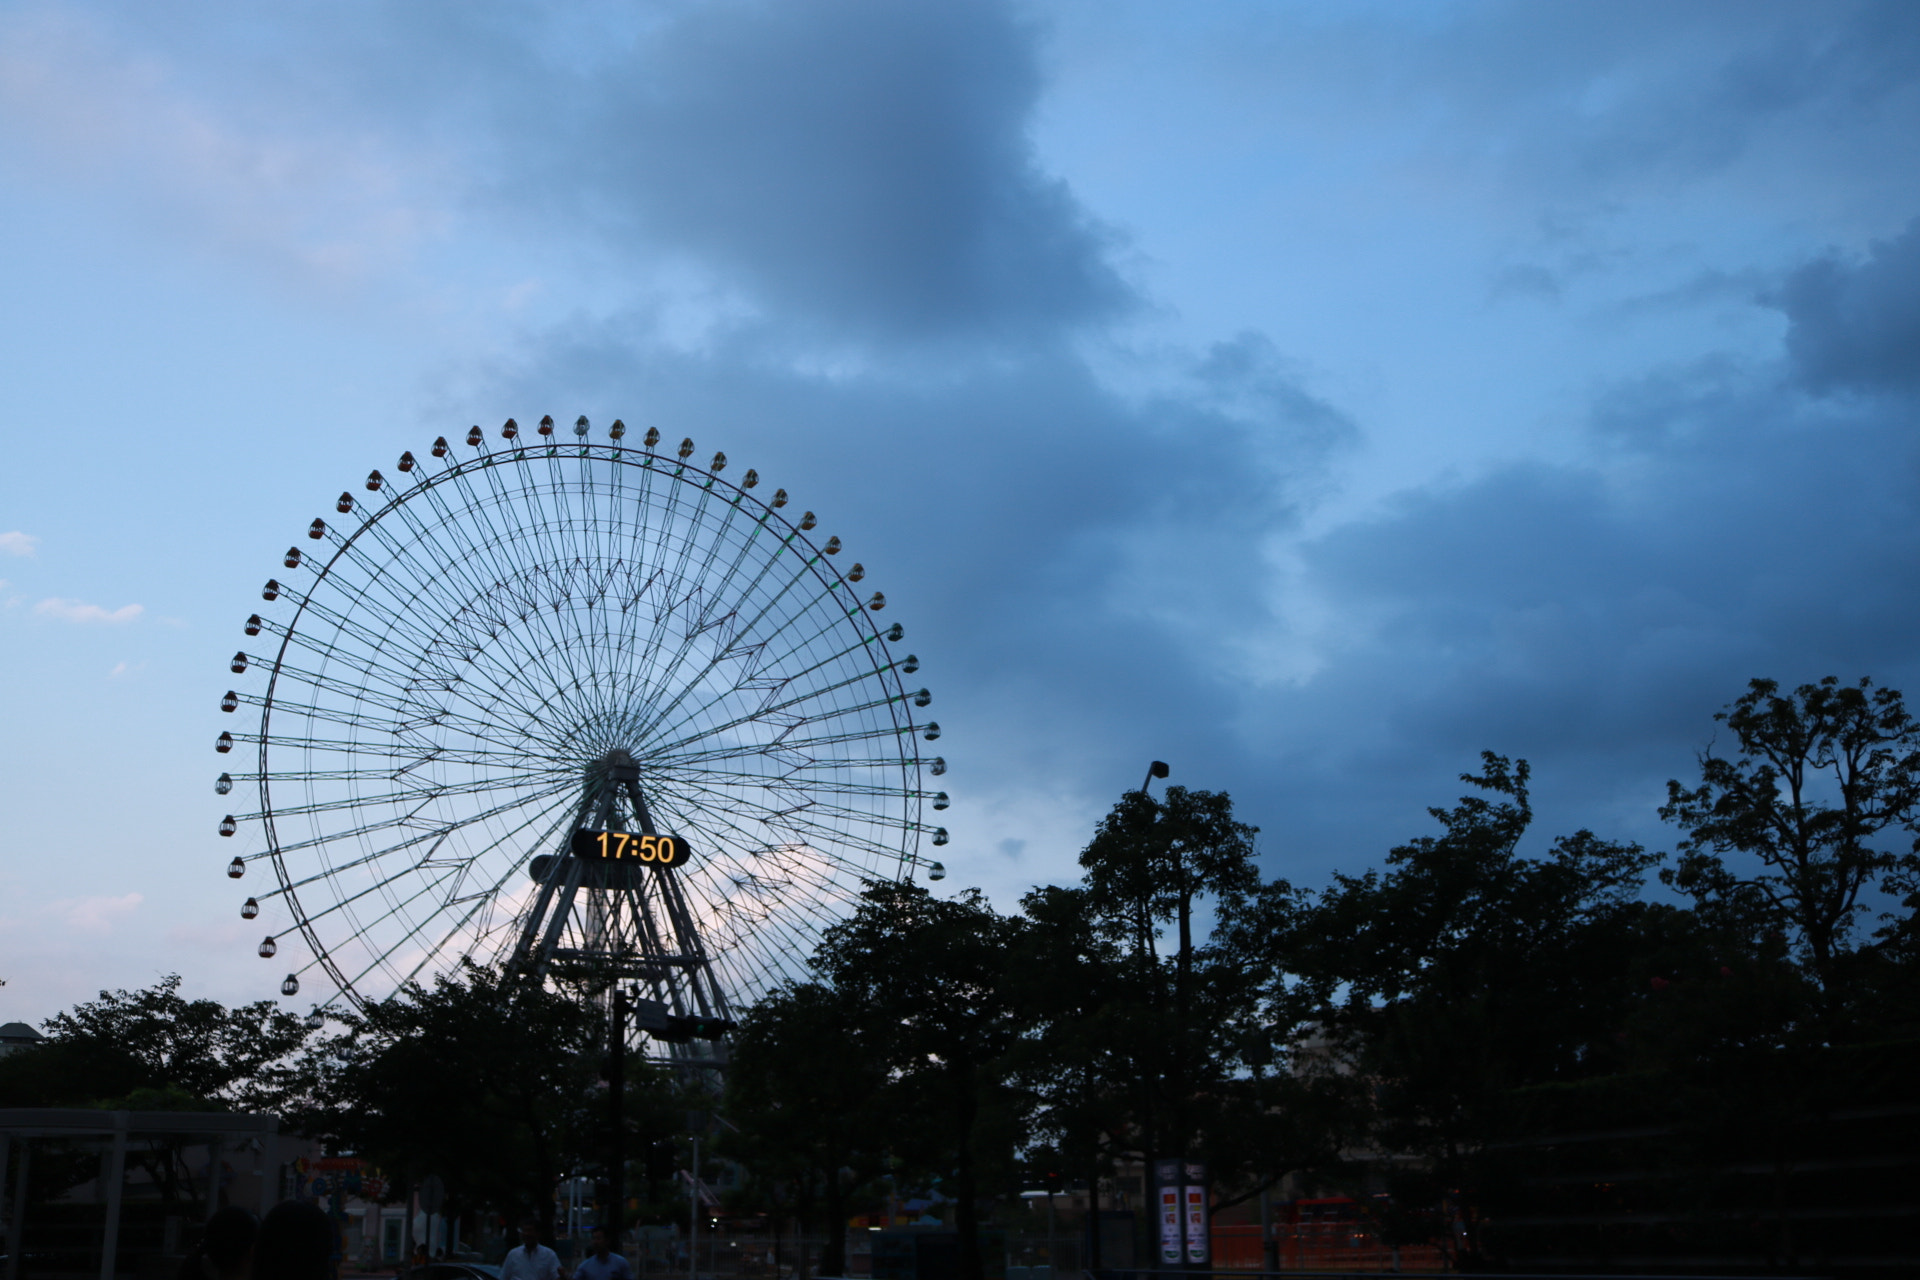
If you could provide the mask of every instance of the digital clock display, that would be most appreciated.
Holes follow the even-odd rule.
[[[570,847],[573,854],[580,857],[601,860],[650,864],[665,867],[674,867],[687,862],[691,855],[687,842],[677,835],[595,830],[579,830],[572,835]]]

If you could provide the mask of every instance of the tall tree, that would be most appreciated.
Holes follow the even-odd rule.
[[[720,1152],[737,1160],[757,1184],[770,1207],[789,1207],[801,1221],[819,1229],[827,1242],[817,1274],[845,1275],[845,1227],[852,1191],[885,1170],[887,1126],[879,1113],[889,1079],[888,1058],[873,1045],[865,1009],[851,1006],[840,990],[817,982],[785,987],[762,999],[746,1014],[731,1039],[725,1103],[732,1130],[721,1137]]]
[[[1259,829],[1234,820],[1229,793],[1169,786],[1162,801],[1143,790],[1129,791],[1102,820],[1080,858],[1091,908],[1130,941],[1136,954],[1153,957],[1160,924],[1176,924],[1176,963],[1181,976],[1190,973],[1194,951],[1193,922],[1196,905],[1207,899],[1231,900],[1253,892],[1259,885],[1254,842]]]
[[[1128,1131],[1133,1080],[1126,998],[1128,958],[1123,949],[1095,919],[1085,887],[1040,886],[1021,899],[1025,926],[1008,965],[1008,989],[1021,1031],[1007,1058],[1010,1081],[1024,1093],[1032,1126],[1027,1134],[1029,1163],[1034,1173],[1083,1178],[1094,1189],[1115,1156],[1135,1146]]]
[[[1015,1139],[1012,1101],[1001,1066],[1018,1030],[1007,991],[1007,964],[1020,932],[1020,922],[995,914],[976,889],[941,900],[917,884],[869,883],[852,915],[827,930],[812,962],[815,972],[835,989],[889,1076],[882,1113],[894,1118],[887,1135],[894,1155],[910,1170],[938,1177],[950,1173],[957,1222],[960,1280],[979,1280],[982,1270],[978,1234],[984,1171],[1010,1162]]]
[[[1141,790],[1125,793],[1098,825],[1080,859],[1086,875],[1080,886],[1039,888],[1021,901],[1027,924],[1013,985],[1025,1030],[1012,1062],[1034,1105],[1031,1160],[1094,1181],[1115,1162],[1151,1164],[1157,1157],[1205,1158],[1226,1205],[1257,1193],[1276,1176],[1268,1172],[1278,1146],[1297,1156],[1295,1134],[1281,1132],[1278,1092],[1288,1083],[1272,1073],[1271,1037],[1259,1000],[1262,968],[1227,940],[1226,921],[1242,918],[1260,888],[1253,827],[1235,820],[1229,794],[1171,786],[1160,801]]]
[[[532,983],[505,980],[498,972],[468,963],[460,973],[439,976],[430,988],[412,984],[345,1020],[346,1031],[315,1055],[321,1107],[303,1123],[411,1183],[430,1173],[442,1177],[451,1202],[517,1215],[546,1207],[557,1179],[577,1162],[598,1163],[606,1148],[601,1096],[594,1091],[608,1023],[593,1005]],[[645,1093],[644,1077],[631,1082],[629,1097]],[[643,1075],[644,1068],[632,1063],[629,1074]]]
[[[1290,933],[1274,940],[1278,952],[1319,997],[1327,1054],[1356,1076],[1372,1081],[1371,1139],[1380,1151],[1418,1155],[1415,1165],[1388,1164],[1384,1172],[1410,1202],[1430,1202],[1440,1188],[1462,1191],[1470,1254],[1478,1236],[1473,1204],[1486,1142],[1498,1134],[1512,1089],[1587,1073],[1610,1053],[1631,993],[1632,938],[1645,907],[1638,899],[1646,871],[1658,859],[1634,845],[1607,842],[1585,831],[1554,841],[1544,857],[1525,857],[1518,847],[1532,820],[1526,763],[1485,752],[1480,773],[1462,777],[1486,794],[1465,796],[1455,808],[1430,810],[1444,830],[1393,849],[1385,872],[1335,876],[1333,886],[1293,918]]]
[[[1671,780],[1661,816],[1685,830],[1676,866],[1662,872],[1662,880],[1695,898],[1702,911],[1719,917],[1736,916],[1786,931],[1831,1008],[1866,892],[1894,873],[1913,875],[1919,865],[1906,838],[1906,852],[1896,852],[1887,839],[1910,828],[1920,814],[1920,725],[1908,714],[1899,691],[1875,687],[1868,678],[1847,686],[1830,676],[1784,695],[1773,680],[1754,679],[1744,695],[1715,717],[1733,732],[1737,749],[1726,757],[1707,750],[1700,758],[1701,784],[1691,788]],[[1747,865],[1729,864],[1729,855],[1738,855]]]
[[[296,1098],[302,1086],[291,1060],[309,1034],[302,1020],[266,1000],[230,1008],[210,999],[188,999],[180,995],[181,976],[173,973],[143,991],[101,991],[97,1000],[80,1003],[44,1023],[47,1040],[30,1052],[0,1057],[0,1104],[33,1106],[94,1105],[122,1101],[139,1092],[145,1109],[174,1106],[265,1111],[280,1111]]]

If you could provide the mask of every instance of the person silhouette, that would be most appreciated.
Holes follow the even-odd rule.
[[[216,1211],[205,1223],[196,1249],[183,1260],[174,1280],[248,1280],[251,1261],[259,1224],[253,1213],[239,1206],[229,1206]]]
[[[250,1280],[332,1280],[338,1233],[332,1220],[315,1204],[290,1200],[275,1206],[262,1221],[254,1245]]]

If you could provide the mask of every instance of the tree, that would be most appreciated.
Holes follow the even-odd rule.
[[[1417,1155],[1417,1163],[1387,1162],[1383,1171],[1403,1202],[1431,1204],[1442,1190],[1461,1190],[1469,1254],[1477,1249],[1476,1183],[1487,1175],[1486,1142],[1499,1134],[1513,1089],[1604,1070],[1617,1050],[1615,1036],[1634,994],[1629,979],[1636,931],[1646,908],[1637,898],[1656,855],[1582,831],[1554,841],[1543,858],[1524,857],[1517,849],[1532,820],[1526,763],[1485,751],[1481,771],[1461,778],[1490,795],[1468,795],[1453,809],[1430,809],[1444,830],[1393,849],[1385,872],[1335,876],[1333,886],[1293,916],[1273,938],[1275,960],[1299,976],[1320,1005],[1319,1021],[1340,1068],[1371,1082],[1368,1134],[1379,1152]]]
[[[1041,886],[1021,900],[1025,922],[1009,981],[1023,1029],[1008,1066],[1027,1096],[1032,1122],[1026,1159],[1031,1171],[1085,1175],[1093,1187],[1113,1161],[1151,1164],[1158,1155],[1206,1159],[1221,1209],[1258,1194],[1290,1169],[1322,1160],[1321,1115],[1291,1077],[1274,1073],[1273,1030],[1265,1024],[1260,997],[1266,957],[1241,945],[1259,929],[1249,924],[1249,905],[1265,893],[1255,861],[1256,828],[1235,820],[1229,794],[1172,787],[1159,802],[1143,791],[1127,792],[1100,822],[1080,858],[1087,875],[1079,886]]]
[[[1006,966],[1022,926],[993,912],[976,889],[941,900],[914,883],[869,883],[851,916],[827,929],[812,961],[814,971],[835,990],[860,1038],[890,1078],[879,1104],[891,1150],[908,1171],[950,1180],[958,1237],[960,1280],[978,1280],[982,1273],[978,1234],[983,1171],[1010,1162],[1015,1142],[1012,1101],[1000,1064],[1018,1030],[1006,987]]]
[[[1734,732],[1738,750],[1730,759],[1708,751],[1700,756],[1701,784],[1690,789],[1673,780],[1660,816],[1686,830],[1677,865],[1662,873],[1662,880],[1693,897],[1705,913],[1741,915],[1788,931],[1817,985],[1832,994],[1867,890],[1890,873],[1916,867],[1915,857],[1876,846],[1885,833],[1911,826],[1920,810],[1920,727],[1907,712],[1900,694],[1864,679],[1849,687],[1830,676],[1783,696],[1774,680],[1752,679],[1746,694],[1715,717]],[[1733,853],[1755,859],[1758,870],[1735,869],[1726,860]]]
[[[813,1222],[827,1239],[818,1274],[843,1275],[846,1267],[844,1230],[852,1190],[884,1171],[886,1127],[876,1113],[888,1080],[887,1061],[869,1042],[862,1010],[850,1006],[838,989],[816,982],[783,987],[755,1004],[730,1038],[730,1060],[726,1083],[726,1111],[736,1130],[723,1136],[720,1151],[740,1162],[772,1207],[788,1206],[802,1222]]]
[[[1031,1126],[1025,1137],[1029,1170],[1042,1175],[1081,1176],[1096,1190],[1104,1168],[1129,1143],[1129,1097],[1135,1080],[1126,1015],[1127,955],[1096,919],[1084,887],[1039,886],[1021,900],[1025,923],[1008,966],[1008,992],[1021,1030],[1006,1059],[1010,1083],[1022,1091]],[[1099,1258],[1088,1259],[1089,1269],[1098,1269]]]
[[[451,1203],[497,1210],[512,1217],[545,1209],[557,1179],[578,1162],[598,1163],[604,1154],[604,1099],[594,1090],[607,1023],[595,1006],[530,982],[516,981],[468,962],[458,974],[439,976],[430,988],[411,983],[359,1014],[344,1016],[346,1031],[314,1055],[320,1107],[305,1118],[305,1126],[411,1183],[432,1172],[443,1178]],[[644,1068],[632,1064],[629,1098],[647,1093]],[[646,1119],[630,1110],[629,1120],[644,1127]]]
[[[45,1021],[46,1042],[29,1051],[0,1058],[0,1105],[30,1106],[121,1105],[137,1093],[142,1109],[281,1110],[297,1098],[303,1085],[290,1060],[309,1034],[300,1018],[280,1010],[274,1001],[259,1001],[230,1009],[216,1001],[181,997],[181,976],[173,973],[146,990],[105,992]]]
[[[1080,858],[1092,910],[1128,936],[1137,955],[1155,956],[1158,925],[1174,921],[1177,931],[1176,963],[1183,983],[1190,971],[1194,952],[1192,923],[1195,904],[1206,898],[1229,900],[1256,890],[1260,879],[1254,860],[1256,828],[1233,820],[1231,799],[1227,792],[1196,791],[1171,785],[1160,802],[1143,790],[1129,791],[1101,822]]]
[[[144,1111],[263,1111],[285,1113],[303,1094],[303,1082],[291,1059],[308,1035],[303,1021],[266,1000],[231,1008],[209,999],[189,1000],[179,995],[180,975],[168,975],[147,990],[105,992],[45,1021],[45,1042],[0,1058],[0,1106],[95,1106]],[[194,1183],[180,1137],[156,1136],[130,1146],[127,1158],[144,1171],[165,1202],[176,1205],[212,1198],[212,1188]],[[36,1192],[47,1195],[99,1173],[97,1165],[56,1158],[36,1174]]]

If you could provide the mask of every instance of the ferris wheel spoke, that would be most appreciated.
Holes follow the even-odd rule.
[[[813,794],[822,794],[935,800],[941,792],[922,790],[903,791],[898,784],[829,779],[808,780],[805,790]],[[713,777],[715,790],[726,787],[774,788],[797,787],[789,778],[779,775],[684,768],[676,770],[677,775],[684,778]],[[866,769],[897,765],[897,761],[856,762]]]
[[[791,673],[792,679],[804,676],[835,660],[847,657],[864,649],[870,652],[880,641],[878,621],[863,610],[856,600],[843,618],[836,613],[825,617],[815,631],[797,635],[789,646],[769,659],[768,666],[782,670],[790,660],[809,652],[822,637],[841,629],[848,618],[854,619],[858,641],[839,651]],[[829,581],[827,597],[837,597],[837,585]],[[892,664],[884,663],[874,666],[873,671],[889,670]]]
[[[615,494],[607,496],[604,503],[597,487],[591,482],[593,459],[583,450],[572,465],[562,468],[558,458],[549,458],[551,470],[557,477],[563,469],[569,472],[568,481],[577,481],[569,491],[579,493],[585,516],[576,529],[576,553],[586,558],[598,556],[597,540],[588,536],[588,530],[612,529],[624,522],[624,514]],[[610,611],[603,608],[589,609],[588,634],[617,654],[620,649],[608,617]],[[603,579],[595,599],[603,606],[617,575],[608,574]],[[624,561],[616,560],[615,564],[624,569]],[[623,660],[617,665],[624,667],[629,664]]]
[[[492,459],[483,455],[476,466],[454,466],[434,478],[421,490],[427,503],[434,508],[437,518],[430,522],[417,515],[412,507],[401,501],[389,505],[418,545],[428,547],[451,536],[460,540],[455,555],[441,555],[429,566],[415,566],[412,560],[403,561],[411,567],[426,568],[430,572],[414,576],[428,586],[442,581],[462,587],[468,600],[487,599],[489,586],[511,580],[515,566],[502,560],[497,551],[500,537],[512,537],[518,530],[492,530],[494,537],[472,537],[484,527],[476,517],[496,506],[512,506],[499,495]],[[491,497],[480,495],[471,482],[476,471],[487,478]],[[460,494],[460,502],[448,501],[452,492]]]
[[[356,690],[355,704],[366,703],[385,714],[371,715],[353,710],[351,706],[329,706],[281,697],[277,692],[266,696],[238,695],[240,705],[271,707],[278,712],[312,721],[379,733],[396,727],[406,731],[415,726],[423,727],[436,722],[438,716],[423,716],[420,708],[390,704],[365,689]],[[324,691],[328,686],[303,679],[299,682]],[[282,668],[281,674],[289,674],[288,669]]]
[[[304,879],[291,882],[284,887],[290,891],[343,871],[374,864],[385,858],[428,844],[444,841],[451,833],[517,809],[566,790],[563,783],[529,796],[523,795],[456,822],[440,824],[406,839],[363,854],[344,862],[328,866]],[[388,829],[400,824],[394,820],[367,824],[355,829],[290,843],[274,842],[273,853],[281,856]]]
[[[931,832],[934,828],[900,815],[832,804],[814,797],[821,793],[818,789],[768,782],[764,789],[770,791],[779,788],[789,793],[780,797],[779,804],[739,797],[728,791],[705,786],[681,776],[675,778],[669,790],[684,797],[694,794],[709,796],[708,804],[713,807],[724,805],[753,810],[757,820],[772,823],[791,813],[802,812],[843,817],[849,820],[914,832]]]
[[[755,539],[765,520],[750,520],[736,529],[735,516],[741,516],[740,500],[737,495],[726,507],[724,516],[706,539],[707,549],[700,571],[702,578],[712,578],[716,583],[714,608],[727,603],[732,592],[729,588],[755,548]],[[643,677],[652,683],[661,683],[678,670],[703,635],[715,632],[717,654],[727,651],[737,624],[738,605],[715,618],[710,616],[700,621],[700,625],[683,625],[681,642],[672,655],[664,661],[650,664]],[[713,562],[730,539],[735,545],[732,559],[723,573],[713,575]],[[682,682],[683,688],[691,688],[699,676]],[[745,599],[752,586],[736,598]]]
[[[686,815],[689,819],[710,826],[720,826],[738,836],[744,848],[751,849],[756,844],[765,846],[767,842],[741,826],[732,815],[693,805],[686,805],[694,812]],[[835,849],[824,849],[809,843],[808,847],[821,857],[862,875],[868,874],[869,869],[846,859]],[[869,841],[847,838],[844,833],[830,830],[829,835],[838,843],[873,848],[882,848],[883,856],[898,857],[898,850],[885,849]],[[663,794],[662,808],[669,813],[675,813],[677,808],[671,802],[675,797],[669,792]],[[763,826],[774,828],[775,820],[770,817],[760,820]],[[802,825],[789,820],[786,825],[798,828]],[[804,824],[823,831],[815,824]]]
[[[405,609],[392,609],[386,613],[387,635],[360,624],[352,612],[332,609],[319,597],[303,591],[290,583],[281,583],[279,593],[301,613],[313,615],[338,633],[359,642],[370,653],[377,655],[391,649],[395,632],[423,656],[431,636],[411,626],[411,613]],[[304,631],[262,617],[262,629],[305,651],[324,654],[333,650],[333,644],[322,645]],[[361,592],[348,585],[349,599],[355,604],[365,604]],[[404,672],[374,664],[373,669],[404,677]],[[333,569],[330,564],[322,573],[321,582],[327,582]],[[347,585],[342,575],[331,579],[331,585]]]
[[[442,746],[423,748],[416,744],[400,742],[378,747],[347,740],[314,738],[278,734],[258,735],[235,733],[231,735],[234,744],[253,744],[317,754],[342,754],[407,762],[397,769],[386,771],[389,777],[395,777],[428,764],[494,766],[515,775],[528,772],[525,753]],[[267,781],[282,775],[276,771],[266,775]]]
[[[308,925],[315,924],[336,914],[349,912],[353,904],[371,896],[384,893],[395,883],[394,879],[370,881],[365,888],[337,899],[330,905],[307,914],[305,918]],[[414,898],[408,898],[407,902],[414,901],[420,895],[416,894]],[[429,879],[428,884],[434,883]]]
[[[784,947],[774,949],[767,967],[790,971],[803,967],[815,949],[813,942],[827,924],[842,917],[859,896],[828,878],[784,878],[777,881],[755,878],[748,872],[729,881],[732,892],[713,892],[706,896],[710,916],[738,922],[756,918],[754,932],[769,928],[785,939]],[[756,898],[752,909],[735,905],[747,884],[779,891],[778,903],[765,903]],[[738,938],[732,950],[738,953]]]
[[[421,798],[415,808],[381,819],[359,824],[353,827],[303,840],[289,841],[273,840],[272,851],[281,856],[323,846],[339,840],[350,840],[384,831],[408,827],[416,822],[420,813],[433,803],[433,796]],[[444,825],[436,824],[414,839],[400,845],[392,846],[370,857],[376,857],[444,835]],[[278,811],[272,811],[277,818]]]
[[[777,568],[793,570],[771,599],[765,601],[752,617],[743,621],[737,619],[730,629],[730,647],[741,643],[765,618],[770,610],[778,605],[793,586],[807,577],[807,566],[790,559],[782,561],[782,554],[792,541],[801,537],[801,531],[789,525],[785,538],[773,533],[770,551],[756,576],[737,597],[743,605],[752,597],[766,577]],[[683,690],[697,686],[697,680],[683,681]],[[764,524],[757,522],[752,536],[757,536]]]
[[[506,554],[524,541],[524,530],[516,528],[472,543],[493,567],[500,582],[513,582],[522,578],[526,566]],[[522,501],[517,504],[500,490],[501,467],[514,460],[505,458],[480,468],[496,505],[509,510],[526,505],[526,494],[537,491],[531,486],[522,491]],[[549,617],[537,605],[541,602],[523,599],[521,603],[534,605],[522,620],[537,619],[550,644],[558,647],[565,639],[553,631]],[[469,472],[463,469],[455,475],[457,484],[472,505],[481,506]],[[567,532],[563,521],[560,528],[544,519],[537,523],[542,533]]]
[[[419,800],[437,801],[456,797],[491,794],[499,789],[498,781],[490,777],[460,783],[424,783],[407,789],[370,794],[356,793],[301,805],[277,806],[271,811],[275,817],[304,816],[353,808],[361,808]],[[233,815],[242,823],[267,816],[265,811]],[[392,782],[390,775],[384,772],[371,776],[370,780]],[[294,775],[275,774],[276,781]]]
[[[729,635],[730,644],[714,657],[697,676],[681,681],[683,693],[661,710],[659,718],[663,718],[674,710],[687,693],[698,687],[715,666],[736,650],[751,651],[762,650],[771,638],[755,641],[750,639],[773,610],[785,602],[788,594],[797,585],[811,580],[819,584],[819,576],[812,572],[812,562],[796,565],[791,562],[784,566],[795,570],[772,596],[748,619],[736,622]],[[806,604],[812,604],[832,595],[831,584]],[[778,562],[777,555],[755,581],[755,587]],[[758,665],[764,670],[773,669],[760,651]],[[799,530],[793,530],[789,537],[799,537]]]
[[[331,578],[347,598],[349,616],[356,611],[379,616],[411,643],[413,652],[424,663],[447,650],[442,636],[418,624],[421,616],[450,616],[457,620],[462,603],[457,589],[464,584],[471,599],[481,590],[460,556],[449,564],[436,564],[429,573],[406,558],[410,545],[424,545],[431,534],[412,519],[412,513],[402,505],[390,507],[414,536],[410,539],[395,538],[383,520],[366,525],[365,541],[356,538],[344,565],[340,556],[326,567],[326,577]],[[389,648],[387,638],[358,625],[339,628],[377,653]],[[432,662],[442,679],[452,674],[452,668],[444,661]],[[355,580],[350,569],[363,569],[365,577]],[[403,688],[408,681],[403,673],[398,682]],[[309,592],[307,599],[310,608],[316,594]]]
[[[477,513],[487,510],[490,503],[472,487],[468,470],[458,468],[426,486],[422,492],[439,517],[431,526],[422,520],[403,502],[392,507],[420,546],[430,545],[435,537],[450,534],[461,541],[456,555],[441,556],[427,575],[414,575],[424,593],[450,600],[452,619],[462,618],[462,611],[495,602],[500,592],[523,586],[523,567],[507,559],[502,553],[522,531],[516,528],[488,539],[468,536]],[[497,617],[478,619],[492,640],[506,619]],[[464,499],[464,505],[449,503],[443,487],[449,480]],[[523,595],[517,602],[521,612],[538,614],[538,609],[525,609],[530,602]],[[471,633],[464,641],[463,653],[479,647]],[[495,493],[493,504],[501,501],[492,482],[493,468],[482,465]],[[446,596],[447,585],[453,584],[465,595]]]
[[[407,981],[415,980],[432,956],[445,952],[451,941],[468,928],[474,918],[495,901],[510,879],[524,871],[522,865],[517,861],[510,864],[485,892],[476,896],[466,911],[407,975]],[[559,815],[549,824],[543,843],[554,844],[558,835],[571,824],[571,807],[563,804],[550,808],[545,816]],[[521,830],[529,828],[536,824],[528,823]]]
[[[441,912],[437,910],[428,914],[406,931],[400,939],[390,945],[361,972],[351,980],[350,985],[361,981],[376,968],[385,966],[390,957],[415,941]],[[400,916],[406,907],[442,886],[443,880],[431,882],[402,901],[391,903],[387,912],[360,928],[363,933],[373,930]],[[564,803],[550,808],[537,817],[521,824],[517,831],[522,831],[535,825],[539,820],[567,807]],[[420,971],[417,965],[402,981],[408,981]],[[502,841],[518,832],[505,834],[495,842],[495,848]],[[506,876],[501,877],[502,884],[513,873],[511,867]],[[381,882],[382,885],[391,884],[391,880]]]
[[[821,759],[807,754],[807,748],[821,747],[902,737],[913,733],[912,727],[871,726],[863,729],[805,737],[793,737],[786,733],[766,742],[746,742],[694,751],[681,750],[678,754],[666,754],[675,747],[684,748],[692,743],[677,744],[650,752],[650,757],[672,764],[689,764],[757,756],[798,761],[796,768],[826,767],[843,763],[835,758]],[[748,717],[730,728],[751,722]]]
[[[324,669],[329,663],[348,668],[364,681],[371,681],[392,691],[392,696],[384,701],[397,712],[405,710],[401,698],[408,686],[419,679],[420,669],[424,669],[441,679],[450,678],[456,673],[423,660],[414,672],[387,666],[376,658],[370,658],[337,645],[321,645],[306,639],[296,641],[290,638],[282,644],[280,653],[272,658],[260,657],[254,660],[271,670],[275,676],[287,676],[309,687],[324,691],[335,690],[338,684],[337,676],[328,675]],[[318,659],[322,670],[314,670],[288,662],[286,654],[289,649],[298,649]],[[374,691],[367,689],[370,698]]]
[[[703,527],[705,509],[711,495],[711,487],[701,487],[697,483],[693,485],[696,496],[691,508],[685,501],[686,489],[685,485],[668,488],[668,518],[675,518],[677,526],[685,532],[678,540],[670,576],[676,583],[687,583],[689,579],[685,571],[690,554]],[[646,652],[658,652],[669,620],[676,611],[668,610],[657,614],[645,646]],[[674,480],[684,480],[688,470],[684,459],[671,475]]]
[[[754,692],[764,699],[791,682],[870,647],[878,640],[878,634],[864,634],[868,628],[862,626],[858,639],[847,646],[820,658],[809,666],[777,678],[770,673],[782,671],[786,659],[801,651],[798,645],[777,658],[765,659],[762,646],[754,646],[753,665],[742,667],[732,687],[718,691],[702,705],[689,710],[678,719],[670,723],[664,718],[674,707],[663,708],[656,728],[650,726],[651,731],[663,736],[671,734],[717,707],[729,697]],[[720,662],[733,654],[735,649],[719,655],[687,685],[689,689],[716,669]],[[855,678],[868,678],[880,671],[890,670],[895,664],[889,663]],[[826,635],[834,627],[832,623],[822,627],[813,638]]]
[[[806,841],[812,847],[830,846],[837,851],[830,855],[850,868],[859,870],[864,874],[872,874],[874,870],[870,865],[854,863],[843,858],[837,850],[850,847],[863,850],[882,858],[897,858],[903,856],[902,849],[827,823],[813,820],[805,811],[789,812],[775,820],[804,837],[817,837]]]
[[[873,673],[864,672],[828,685],[812,688],[794,696],[761,708],[752,718],[756,719],[789,713],[806,704],[861,683],[870,678]],[[807,717],[807,722],[819,722],[886,707],[902,707],[908,700],[908,695],[897,691],[864,702],[847,704]],[[722,726],[722,730],[736,726],[730,724]]]

